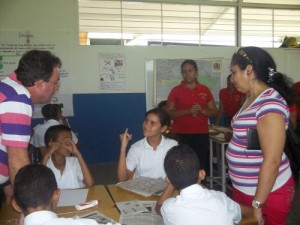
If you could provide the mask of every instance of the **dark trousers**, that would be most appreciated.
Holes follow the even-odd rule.
[[[207,134],[177,134],[179,138],[179,144],[184,144],[189,146],[194,149],[194,150],[198,156],[200,163],[200,168],[205,170],[207,176],[208,175],[210,170],[209,167],[209,135]]]
[[[224,119],[224,126],[227,127],[231,127],[231,123],[232,117],[226,116],[225,114]]]

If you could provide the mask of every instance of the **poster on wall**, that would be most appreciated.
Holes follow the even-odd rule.
[[[0,31],[0,80],[4,79],[5,77],[14,72],[18,65],[19,60],[25,52],[36,49],[50,51],[61,59],[62,63],[62,67],[60,71],[60,87],[57,93],[52,97],[51,103],[63,104],[63,112],[65,116],[74,116],[73,107],[72,90],[71,86],[69,69],[70,61],[69,33],[61,31],[56,32],[52,31]],[[41,111],[41,107],[44,105],[35,105],[34,107],[33,118],[42,118]]]
[[[126,83],[125,62],[125,54],[123,53],[112,53],[102,52],[100,53],[99,54],[99,84],[100,90],[125,90],[126,88]]]

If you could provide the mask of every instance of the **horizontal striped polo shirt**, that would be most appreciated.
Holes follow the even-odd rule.
[[[29,91],[17,80],[15,72],[9,76],[4,79],[0,82],[0,184],[8,180],[9,175],[8,168],[8,162],[6,148],[8,146],[12,147],[27,148],[31,133],[31,120],[33,107],[32,102]]]

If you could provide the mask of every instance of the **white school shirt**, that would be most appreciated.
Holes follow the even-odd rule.
[[[161,143],[157,146],[156,150],[153,150],[153,147],[149,145],[146,138],[143,139],[133,144],[129,150],[126,159],[126,166],[128,170],[132,171],[136,168],[135,172],[134,177],[138,177],[142,176],[145,177],[156,178],[160,177],[165,178],[166,174],[165,173],[163,163],[164,165],[164,159],[167,152],[174,146],[178,145],[177,141],[171,139],[165,138],[163,135],[162,138]]]
[[[34,127],[33,129],[34,131],[30,141],[31,144],[36,147],[40,147],[45,146],[44,137],[46,132],[49,127],[57,125],[61,125],[62,124],[58,121],[54,119],[50,119],[46,121],[45,120],[43,124],[39,124]],[[71,131],[73,143],[74,141],[75,145],[78,141],[78,139],[76,135]]]
[[[180,195],[165,200],[161,208],[161,212],[165,225],[231,225],[234,223],[239,223],[241,219],[241,210],[239,204],[234,201],[228,197],[223,192],[205,189],[198,184],[194,184],[180,191]]]
[[[91,219],[84,219],[64,218],[58,218],[56,214],[54,212],[50,211],[38,211],[30,214],[25,217],[24,221],[24,225],[98,225],[98,224],[95,220]]]
[[[55,176],[57,182],[58,188],[63,189],[72,189],[81,188],[85,186],[83,182],[83,174],[78,159],[75,157],[66,157],[66,163],[65,168],[62,174],[61,173],[54,165],[52,161],[51,157],[50,157],[46,165],[48,167],[52,170]]]
[[[56,214],[54,212],[44,210],[46,211],[40,211],[34,212],[26,216],[24,220],[24,225],[103,225],[105,224],[100,224],[96,222],[96,221],[92,219],[74,218],[58,218]],[[112,223],[108,223],[105,225],[112,225]],[[114,224],[117,225],[121,225],[118,223]]]

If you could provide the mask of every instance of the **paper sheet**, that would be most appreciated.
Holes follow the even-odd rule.
[[[131,215],[143,212],[147,212],[148,210],[148,209],[144,207],[140,201],[127,201],[123,202],[117,202],[116,204],[119,210],[122,215]]]
[[[86,202],[88,191],[88,189],[62,189],[61,192],[60,198],[58,203],[58,207],[65,206],[73,206],[80,203],[85,202]]]
[[[120,215],[120,221],[122,224],[131,225],[163,225],[164,223],[162,217],[156,213],[155,209],[156,201],[139,201],[144,207],[148,209],[148,210],[149,211],[140,213],[129,215]]]
[[[120,224],[118,223],[112,219],[97,211],[93,211],[93,212],[83,215],[79,216],[79,218],[89,219],[93,219],[97,221],[98,224]]]
[[[139,177],[138,178],[134,178],[134,179],[119,183],[116,185],[126,190],[142,195],[146,197],[153,195],[159,195],[163,192],[167,185],[166,181],[164,179],[160,178],[159,178]]]

